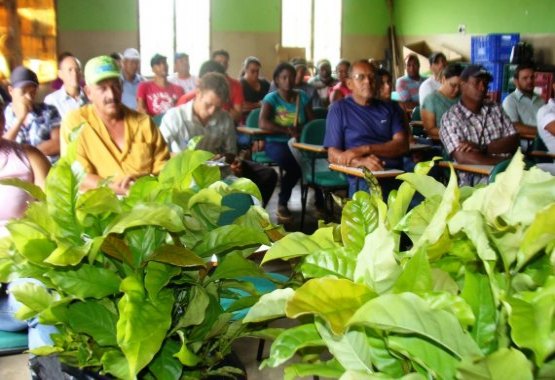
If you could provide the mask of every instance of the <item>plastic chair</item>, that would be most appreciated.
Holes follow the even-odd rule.
[[[259,128],[259,124],[258,124],[260,112],[260,108],[256,108],[258,109],[254,109],[249,113],[245,122],[245,126],[249,128]],[[265,151],[260,151],[252,153],[252,160],[258,163],[262,164],[271,165],[275,165],[275,163],[267,156]],[[264,135],[255,136],[252,137],[252,141],[256,142],[257,141],[264,141],[265,139]]]
[[[11,331],[0,331],[0,356],[17,354],[22,352],[28,349],[28,338],[27,331],[9,332]]]
[[[531,150],[528,154],[535,163],[553,163],[554,159],[553,154],[548,153],[548,149],[547,147],[539,135],[535,137],[532,143]]]
[[[328,111],[326,108],[320,107],[315,107],[313,110],[313,115],[314,119],[326,119]]]
[[[233,223],[235,219],[245,214],[254,203],[251,195],[244,193],[231,193],[224,196],[221,202],[222,206],[229,208],[221,213],[218,222],[218,226],[223,226],[228,225]]]
[[[504,172],[507,168],[511,162],[511,158],[506,160],[502,161],[495,165],[490,174],[488,178],[488,183],[491,183],[495,182],[495,179],[498,174]],[[525,169],[528,169],[536,164],[536,163],[527,159],[524,160],[525,165]]]
[[[412,134],[415,136],[424,136],[425,134],[424,129],[421,123],[422,119],[421,118],[421,111],[419,106],[415,106],[412,111],[411,115],[411,119],[410,126],[411,124]]]
[[[326,203],[329,203],[330,209],[333,213],[333,201],[331,196],[331,192],[342,189],[346,189],[348,186],[347,178],[344,174],[332,171],[328,167],[327,154],[315,153],[301,150],[301,153],[304,158],[300,164],[302,173],[301,180],[301,199],[302,207],[300,228],[303,229],[308,195],[308,191],[309,187],[322,189]],[[308,144],[323,145],[326,125],[325,120],[321,119],[316,119],[308,123],[304,126],[300,137],[299,142]]]

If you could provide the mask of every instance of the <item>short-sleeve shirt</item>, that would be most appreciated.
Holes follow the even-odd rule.
[[[137,91],[137,99],[143,99],[146,105],[147,113],[151,116],[155,116],[166,112],[175,105],[177,101],[184,93],[183,89],[179,86],[168,82],[165,87],[160,87],[153,81],[146,81],[139,84]]]
[[[229,110],[235,106],[241,108],[244,101],[243,90],[240,82],[226,75],[226,78],[228,81],[230,92],[230,101],[223,106],[223,109]]]
[[[168,81],[183,88],[184,92],[185,93],[189,92],[195,89],[197,85],[197,77],[192,75],[185,79],[179,78],[178,73],[173,73],[168,77]]]
[[[425,78],[421,77],[417,80],[413,79],[406,75],[397,79],[396,84],[396,91],[399,97],[399,101],[404,102],[419,102],[419,89]]]
[[[60,127],[61,119],[56,107],[43,103],[33,105],[32,111],[28,113],[26,118],[17,135],[15,140],[19,143],[37,146],[43,142],[50,140],[52,129]],[[9,103],[4,112],[5,120],[5,132],[12,128],[16,123],[17,118],[12,107],[13,103]],[[48,156],[50,162],[55,162],[59,156]]]
[[[44,103],[51,105],[55,107],[62,118],[70,111],[78,108],[88,103],[88,101],[83,91],[81,89],[79,96],[75,98],[67,94],[67,93],[63,87],[47,95],[44,100]]]
[[[260,86],[259,90],[254,89],[245,79],[241,79],[240,83],[242,87],[244,100],[248,102],[255,103],[260,102],[268,92],[270,87],[270,83],[264,79],[259,79]]]
[[[441,123],[441,119],[444,113],[451,107],[459,101],[458,97],[451,99],[445,96],[438,91],[434,91],[429,95],[427,96],[422,105],[422,109],[433,113],[435,117],[436,127],[440,129]]]
[[[276,124],[285,127],[292,127],[295,123],[295,119],[297,116],[297,125],[300,126],[304,125],[307,119],[305,112],[305,108],[309,103],[308,97],[304,91],[300,90],[295,90],[299,96],[298,108],[296,99],[293,103],[289,103],[280,96],[278,91],[270,92],[264,97],[263,102],[269,104],[272,109],[272,121]],[[267,141],[285,142],[290,138],[286,135],[271,135],[266,138]]]
[[[124,75],[119,75],[122,82],[122,103],[129,108],[135,110],[137,107],[137,92],[139,84],[144,81],[144,78],[138,74],[136,74],[133,79],[129,81],[125,79]]]
[[[537,126],[536,116],[540,108],[545,104],[542,98],[535,94],[533,94],[531,98],[525,95],[518,89],[508,95],[503,102],[503,109],[513,123],[518,122],[530,126]]]
[[[548,103],[540,108],[537,114],[537,123],[538,133],[541,138],[544,142],[550,153],[555,153],[555,136],[545,129],[546,126],[555,121],[555,99],[550,99]]]
[[[441,87],[441,83],[440,82],[436,80],[434,76],[431,76],[422,82],[422,83],[419,88],[419,101],[421,105],[422,105],[426,98],[428,96],[439,89]]]
[[[86,173],[95,174],[103,178],[113,177],[118,178],[129,176],[139,177],[151,174],[158,174],[169,157],[169,151],[162,136],[148,115],[124,107],[125,143],[125,148],[121,151],[114,142],[104,124],[95,111],[93,105],[87,105],[77,110],[71,111],[64,120],[64,124],[71,125],[75,128],[80,128],[77,133],[77,160],[82,166]]]
[[[404,131],[402,116],[395,107],[392,102],[386,102],[375,99],[368,105],[360,105],[354,101],[353,97],[349,96],[332,104],[328,112],[326,123],[326,131],[324,141],[324,146],[328,148],[331,147],[342,150],[346,150],[358,147],[364,145],[385,143],[392,140],[396,133]],[[386,164],[386,168],[402,168],[402,158],[382,158]]]
[[[164,139],[172,152],[179,152],[186,149],[187,145],[191,138],[198,136],[203,136],[202,140],[198,143],[197,148],[209,151],[216,154],[237,153],[237,143],[234,124],[233,120],[227,112],[220,110],[215,113],[204,126],[194,114],[193,109],[194,102],[189,102],[173,108],[166,113],[162,119],[160,127],[160,131]]]

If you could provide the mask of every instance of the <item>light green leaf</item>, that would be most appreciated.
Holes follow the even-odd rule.
[[[305,278],[323,277],[329,275],[340,277],[352,280],[353,279],[356,265],[356,259],[353,254],[348,253],[344,247],[338,247],[340,248],[331,249],[310,254],[304,258],[301,267],[301,271]]]
[[[10,287],[10,293],[15,297],[14,298],[29,309],[23,311],[21,310],[16,313],[16,318],[23,319],[27,319],[47,309],[54,300],[53,296],[48,291],[43,285],[40,285],[35,282],[24,282],[20,283],[14,284]]]
[[[87,264],[83,264],[80,268],[76,269],[62,270],[50,270],[45,275],[60,289],[67,294],[82,299],[90,297],[100,299],[118,293],[121,280],[117,274],[110,270]]]
[[[253,261],[243,258],[240,254],[234,253],[226,256],[219,264],[214,272],[210,277],[210,281],[215,281],[225,279],[234,279],[245,276],[255,276],[257,277],[264,276],[265,272],[257,265]]]
[[[364,245],[357,258],[357,262],[354,275],[355,282],[365,284],[376,293],[380,294],[390,289],[393,285],[400,273],[400,267],[397,262],[395,256],[395,251],[396,247],[394,234],[386,228],[384,224],[380,223],[377,228],[366,237]]]
[[[262,197],[259,189],[257,185],[248,178],[242,177],[244,178],[238,178],[233,181],[230,186],[230,190],[249,194],[255,197],[261,201]]]
[[[112,226],[108,229],[107,233],[123,233],[126,229],[139,226],[152,225],[160,226],[172,232],[180,232],[185,229],[181,220],[181,212],[178,207],[167,204],[161,204],[151,203],[149,204],[137,204],[131,211],[122,214],[114,221]]]
[[[313,235],[306,235],[300,232],[291,233],[275,243],[268,251],[265,255],[261,264],[277,259],[288,260],[297,257],[309,255],[309,254],[340,247],[339,245],[334,239],[332,227],[325,227],[315,231]]]
[[[293,327],[286,330],[281,333],[272,344],[270,352],[269,358],[263,361],[259,369],[266,367],[276,367],[284,363],[291,358],[299,349],[309,347],[318,347],[323,346],[323,342],[313,323]]]
[[[44,201],[46,197],[44,193],[41,188],[37,186],[30,182],[22,180],[18,178],[7,178],[0,180],[0,185],[13,186],[21,189],[25,191],[35,199],[40,201]]]
[[[440,293],[426,293],[420,294],[431,307],[433,310],[444,310],[456,316],[462,326],[466,329],[475,323],[475,317],[471,307],[463,298],[451,293],[442,292]]]
[[[475,317],[475,323],[471,330],[471,334],[482,351],[486,354],[493,352],[498,348],[496,329],[498,315],[497,310],[488,276],[484,274],[476,273],[468,269],[465,273],[464,286],[462,290],[461,296],[471,307]]]
[[[87,191],[77,199],[76,206],[76,212],[81,221],[86,214],[97,215],[112,213],[117,213],[121,212],[121,206],[115,193],[110,189],[106,187],[101,187]]]
[[[179,380],[182,372],[182,365],[174,356],[180,349],[179,345],[175,340],[167,339],[162,347],[161,351],[157,355],[148,367],[149,371],[153,374],[156,379],[173,380]]]
[[[174,302],[173,292],[168,289],[162,290],[155,301],[151,301],[146,297],[143,285],[138,278],[131,276],[122,281],[121,290],[125,293],[118,304],[120,317],[117,324],[117,342],[129,363],[130,374],[135,377],[141,369],[148,365],[160,348],[171,323],[171,313]]]
[[[45,356],[54,355],[56,354],[64,351],[63,348],[51,346],[41,346],[36,348],[35,348],[28,351],[30,354],[38,356]]]
[[[341,233],[343,244],[346,248],[354,252],[358,252],[363,247],[366,235],[375,229],[378,223],[378,212],[370,194],[367,192],[358,192],[353,195],[353,199],[345,204],[343,208],[341,222]]]
[[[290,365],[284,369],[284,380],[293,380],[300,377],[313,376],[319,376],[327,378],[339,378],[345,371],[336,360],[331,360],[327,362],[309,363],[296,363]]]
[[[221,172],[219,167],[202,165],[195,169],[192,173],[193,178],[195,185],[201,188],[205,188],[208,187],[215,182],[221,180]]]
[[[184,315],[180,318],[177,325],[173,330],[177,330],[177,329],[200,324],[204,321],[207,313],[207,307],[209,306],[210,302],[209,296],[204,288],[200,286],[193,286],[189,293],[189,303]]]
[[[339,378],[339,380],[425,380],[428,378],[423,375],[419,373],[413,372],[401,377],[391,377],[383,375],[379,373],[369,374],[365,374],[358,372],[352,371],[348,371]]]
[[[159,293],[170,281],[174,276],[178,275],[181,271],[180,269],[173,266],[168,265],[151,261],[147,264],[146,269],[146,275],[144,280],[145,288],[147,291],[149,296],[152,300],[156,300]]]
[[[364,325],[376,329],[397,333],[418,335],[430,340],[447,349],[460,358],[469,355],[480,355],[480,350],[468,334],[463,330],[455,317],[451,314],[441,310],[434,310],[422,299],[411,293],[393,294],[382,295],[369,301],[359,309],[348,322],[348,326]]]
[[[408,292],[420,293],[421,292],[427,292],[431,290],[433,285],[432,278],[432,274],[426,251],[421,248],[413,257],[409,259],[395,283],[393,291],[397,293]]]
[[[269,245],[270,243],[265,233],[259,229],[248,229],[234,224],[220,227],[208,232],[194,248],[195,253],[201,257],[209,257],[214,254],[218,255],[226,253],[232,250],[251,247],[256,248],[263,244]]]
[[[150,261],[155,261],[182,267],[196,267],[205,266],[205,261],[194,253],[193,251],[187,248],[174,245],[162,245],[155,250],[154,253],[147,258]]]
[[[294,290],[290,288],[286,288],[284,289],[277,289],[269,293],[262,295],[257,303],[249,309],[248,314],[243,318],[243,323],[260,322],[281,317],[285,315],[285,308],[287,301],[294,295]]]
[[[68,318],[69,324],[73,330],[80,333],[84,333],[90,336],[101,346],[114,346],[117,344],[116,335],[116,328],[117,316],[100,303],[93,301],[88,301],[84,302],[79,302],[69,305],[68,310]]]
[[[222,208],[221,203],[223,196],[220,192],[212,188],[206,188],[201,190],[190,198],[188,204],[188,208],[193,216],[204,223],[208,227],[212,228],[216,227]]]
[[[468,380],[529,380],[533,379],[532,370],[530,364],[523,353],[515,349],[502,348],[486,357],[473,360],[470,358],[465,358],[459,366],[457,375],[457,379]]]
[[[403,173],[396,178],[406,182],[426,198],[437,196],[441,197],[446,189],[444,185],[439,182],[434,178],[426,175],[413,173]]]
[[[459,287],[453,278],[446,272],[438,268],[433,268],[431,272],[432,272],[433,291],[440,292],[446,292],[454,295],[459,293]]]
[[[449,222],[449,229],[452,234],[456,234],[463,230],[474,245],[480,258],[484,260],[496,261],[497,257],[489,242],[486,224],[481,214],[477,211],[473,210],[474,211],[459,211]]]
[[[129,364],[127,360],[123,354],[118,350],[111,350],[104,353],[101,359],[101,361],[105,371],[115,376],[120,379],[131,380],[136,377],[130,372]]]
[[[92,243],[92,239],[81,245],[77,245],[71,241],[67,240],[59,240],[57,248],[43,261],[56,266],[75,266],[79,264],[87,255]]]
[[[426,228],[431,221],[441,202],[441,197],[435,196],[426,199],[403,216],[401,220],[394,226],[395,230],[402,231],[406,233],[410,238],[414,242],[418,241],[421,237],[426,229]]]
[[[521,243],[521,248],[517,255],[517,270],[522,267],[539,251],[555,240],[555,225],[552,220],[555,220],[555,205],[554,203],[536,214],[535,218],[533,222],[526,231],[523,239]]]
[[[329,323],[334,334],[342,334],[347,323],[353,314],[363,305],[376,295],[372,290],[361,284],[354,283],[349,280],[330,277],[324,278],[310,280],[301,286],[289,300],[286,305],[286,315],[290,318],[296,318],[305,314],[312,314],[320,316]]]
[[[180,350],[174,355],[184,366],[192,367],[196,366],[200,361],[201,363],[201,358],[193,353],[187,345],[187,340],[183,332],[179,330],[177,332],[182,342]]]
[[[340,363],[343,368],[368,374],[373,372],[371,348],[363,328],[358,329],[356,328],[346,331],[343,335],[335,336],[323,323],[316,319],[315,324],[317,330],[324,341],[330,352],[336,360]]]
[[[215,154],[200,150],[185,150],[170,159],[161,171],[159,175],[159,181],[162,186],[179,190],[183,190],[189,188],[192,183],[192,172],[198,167],[202,165]]]
[[[53,252],[56,247],[55,243],[48,239],[44,232],[35,224],[23,221],[13,221],[7,224],[7,228],[11,235],[11,238],[18,252],[30,261],[36,264],[42,264],[44,260]]]

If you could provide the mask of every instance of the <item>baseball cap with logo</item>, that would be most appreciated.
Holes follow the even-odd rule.
[[[28,85],[33,85],[38,86],[39,84],[38,78],[35,72],[23,66],[17,66],[12,72],[10,78],[10,82],[12,87],[16,88],[20,88],[24,87]]]
[[[140,55],[138,50],[134,48],[129,48],[124,51],[123,56],[124,59],[135,60],[140,60]]]
[[[113,78],[119,78],[120,74],[118,66],[114,59],[108,56],[100,56],[92,58],[88,61],[85,67],[85,80],[87,85],[96,84],[101,81],[106,79]]]
[[[492,76],[483,66],[479,65],[468,65],[462,72],[460,76],[461,80],[467,81],[470,77],[486,77],[490,82],[493,78]]]

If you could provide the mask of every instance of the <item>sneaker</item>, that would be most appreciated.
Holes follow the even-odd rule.
[[[287,205],[278,205],[277,214],[278,220],[285,221],[291,220],[293,216],[289,209],[288,209]]]

